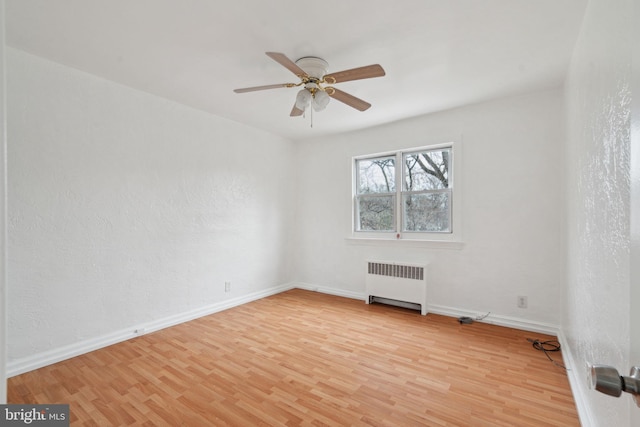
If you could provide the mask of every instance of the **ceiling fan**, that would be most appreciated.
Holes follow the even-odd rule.
[[[302,115],[308,107],[312,106],[314,111],[320,111],[324,109],[331,98],[335,99],[360,111],[364,111],[371,107],[371,104],[345,92],[335,88],[331,85],[343,82],[385,76],[384,68],[377,64],[350,69],[334,73],[327,74],[328,64],[325,60],[315,57],[303,57],[294,62],[282,53],[272,52],[265,52],[268,56],[292,72],[300,79],[300,83],[285,83],[235,89],[234,92],[241,93],[286,87],[287,88],[305,86],[298,93],[293,107],[289,116],[293,117]]]

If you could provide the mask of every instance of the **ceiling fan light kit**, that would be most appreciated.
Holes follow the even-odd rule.
[[[290,114],[293,117],[303,115],[310,105],[314,111],[321,111],[325,109],[331,97],[360,111],[366,110],[372,105],[356,97],[333,87],[334,84],[346,81],[357,80],[385,76],[384,68],[377,64],[356,68],[335,73],[327,74],[328,64],[325,60],[317,57],[303,57],[294,62],[281,53],[273,52],[265,52],[268,56],[292,72],[300,79],[300,83],[285,83],[237,89],[233,92],[242,93],[269,89],[305,86],[297,93],[295,102]]]
[[[326,91],[317,91],[314,95],[312,103],[312,105],[315,111],[321,111],[325,109],[328,104],[330,100],[330,97]]]
[[[295,107],[300,110],[305,110],[307,106],[311,103],[312,95],[312,93],[306,89],[301,89],[298,93],[296,97]]]

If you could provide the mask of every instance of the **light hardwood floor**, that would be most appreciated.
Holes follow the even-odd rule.
[[[69,403],[72,425],[244,426],[293,425],[454,426],[579,426],[576,410],[565,371],[551,363],[541,351],[534,350],[527,338],[546,340],[554,337],[481,323],[461,325],[453,318],[430,314],[425,317],[414,311],[300,290],[293,290],[118,344],[11,378],[8,382],[8,403]],[[553,358],[561,362],[561,353],[553,353]]]

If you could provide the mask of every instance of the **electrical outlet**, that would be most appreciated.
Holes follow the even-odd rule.
[[[527,296],[518,296],[517,299],[517,306],[520,308],[527,308],[528,304],[528,301]]]
[[[139,328],[138,328],[134,330],[134,333],[137,335],[143,335],[145,333],[146,329],[143,327]]]
[[[225,293],[227,293],[231,291],[231,283],[230,281],[226,281],[225,284]]]

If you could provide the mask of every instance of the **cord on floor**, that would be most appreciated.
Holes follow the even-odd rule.
[[[486,317],[490,315],[491,312],[488,312],[488,313],[482,316],[479,316],[474,320],[479,321],[485,319]]]
[[[546,356],[553,364],[566,370],[570,370],[563,365],[564,364],[559,363],[552,359],[548,352],[556,352],[560,351],[561,347],[560,343],[555,340],[541,341],[537,339],[533,339],[527,338],[527,341],[531,342],[534,349],[544,352]]]
[[[492,312],[488,312],[488,313],[482,316],[477,316],[475,319],[467,316],[459,317],[458,320],[460,324],[471,324],[475,321],[479,321],[485,319]]]

